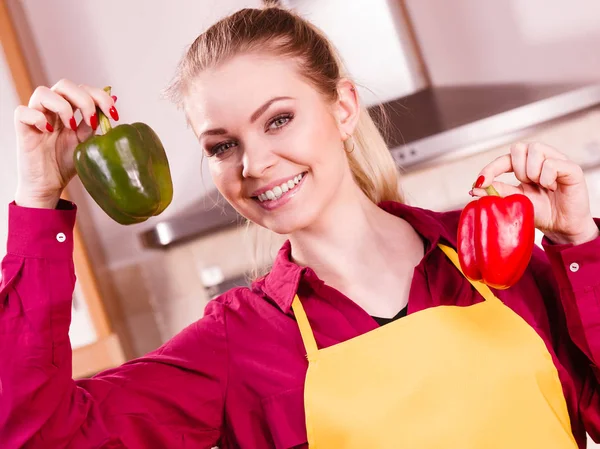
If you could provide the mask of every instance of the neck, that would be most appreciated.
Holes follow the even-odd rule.
[[[292,247],[292,256],[296,263],[311,267],[324,282],[343,290],[348,291],[353,290],[355,285],[364,285],[383,271],[392,272],[405,259],[412,263],[414,259],[403,252],[414,251],[414,245],[410,244],[415,232],[407,222],[388,213],[372,202],[354,183],[352,189],[345,189],[348,193],[338,195],[316,223],[289,236]]]

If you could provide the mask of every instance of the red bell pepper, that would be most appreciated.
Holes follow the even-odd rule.
[[[457,249],[461,268],[468,279],[482,281],[489,286],[498,289],[506,289],[515,284],[522,276],[531,258],[534,245],[534,206],[527,196],[520,194],[513,194],[502,198],[492,185],[486,189],[488,195],[471,202],[463,210],[459,219]]]

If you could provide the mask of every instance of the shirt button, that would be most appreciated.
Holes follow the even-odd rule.
[[[579,269],[579,264],[575,262],[574,262],[570,264],[570,268],[569,266],[571,272],[577,272]]]
[[[58,233],[56,236],[57,241],[62,243],[63,242],[67,239],[66,238],[65,234],[61,232],[62,233]]]

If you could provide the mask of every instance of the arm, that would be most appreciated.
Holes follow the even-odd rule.
[[[576,387],[579,392],[577,408],[585,428],[595,441],[600,441],[600,355],[600,237],[580,245],[564,244],[553,244],[546,236],[542,243],[546,253],[536,249],[532,262],[534,276],[546,303],[549,311],[557,356],[573,376]],[[600,220],[595,221],[600,226]]]
[[[542,243],[556,279],[558,291],[566,316],[570,336],[573,341],[595,365],[600,366],[600,237],[580,245],[564,244],[554,245],[546,236]],[[595,222],[600,225],[600,219]]]
[[[74,205],[61,200],[57,209],[36,209],[9,205],[9,225],[8,252],[2,263],[2,281],[0,288],[0,438],[3,448],[74,448],[211,447],[218,442],[221,432],[227,369],[227,352],[222,305],[214,300],[207,307],[205,316],[154,352],[89,379],[74,381],[71,376],[72,352],[68,335],[72,296],[75,280],[72,253],[73,249],[72,234],[76,212]]]
[[[564,154],[552,147],[539,142],[518,142],[510,146],[510,153],[498,157],[481,170],[471,192],[475,197],[487,194],[485,189],[491,185],[503,196],[514,194],[525,194],[534,206],[536,227],[546,235],[543,242],[547,255],[536,248],[530,266],[543,299],[551,327],[553,346],[559,363],[571,378],[561,379],[564,388],[569,390],[566,396],[572,414],[572,423],[579,436],[583,434],[581,423],[596,442],[600,440],[600,400],[599,396],[600,332],[600,241],[599,220],[593,220],[590,204],[590,198],[583,169]],[[516,186],[494,180],[500,175],[512,172],[521,183]]]

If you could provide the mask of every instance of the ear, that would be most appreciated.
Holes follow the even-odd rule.
[[[340,135],[342,140],[345,140],[352,135],[356,127],[358,121],[360,109],[360,105],[356,88],[350,80],[344,78],[339,81],[337,89],[338,91],[338,99],[332,108],[337,122]]]

